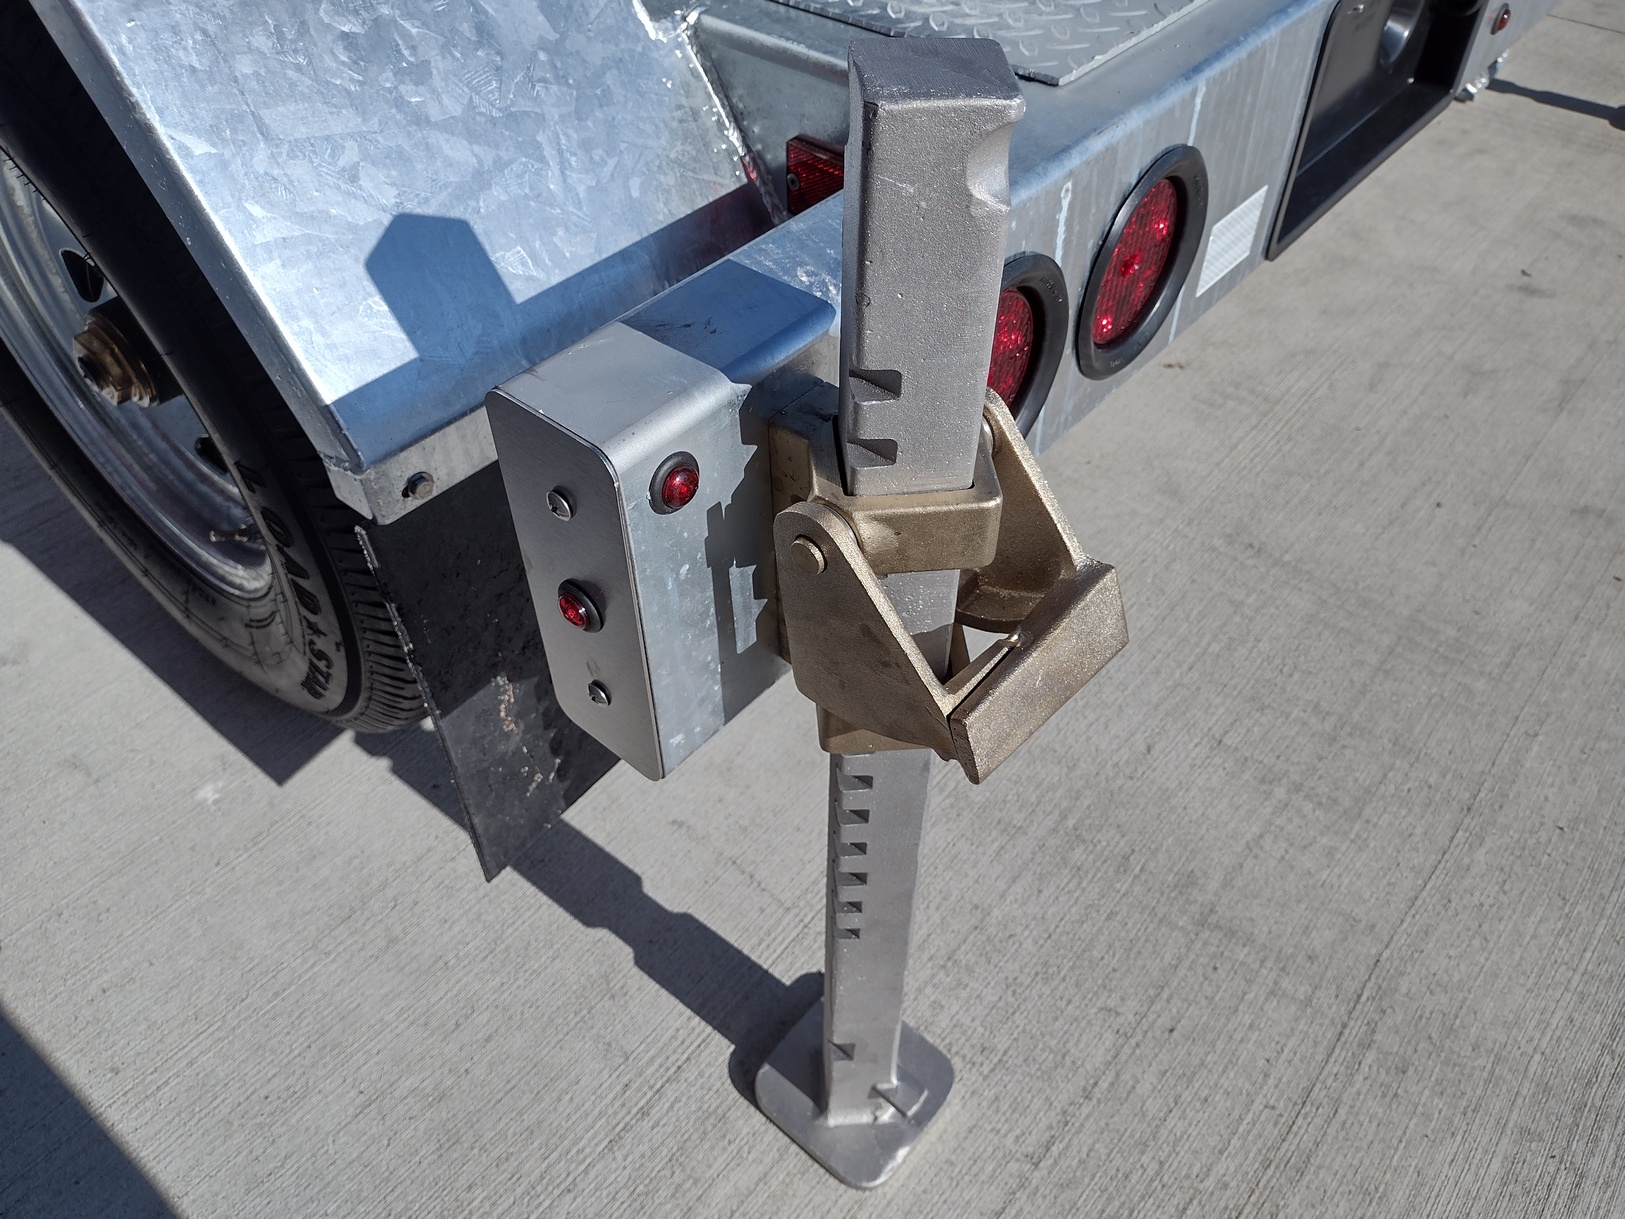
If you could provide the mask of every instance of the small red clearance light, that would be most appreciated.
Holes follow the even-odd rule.
[[[586,606],[583,600],[570,591],[560,593],[558,600],[561,612],[567,621],[579,628],[584,629],[588,627],[590,619]]]
[[[787,209],[790,215],[796,215],[840,191],[844,180],[844,149],[804,135],[799,135],[786,142],[786,165]]]
[[[1499,34],[1509,25],[1511,18],[1511,11],[1508,5],[1503,4],[1493,21],[1491,34]]]
[[[1172,253],[1179,225],[1179,196],[1174,184],[1165,177],[1147,193],[1131,215],[1113,252],[1098,295],[1091,325],[1091,337],[1096,346],[1106,346],[1132,331],[1143,316]]]
[[[599,611],[583,588],[572,581],[565,581],[559,586],[557,594],[559,608],[562,616],[573,626],[588,632],[598,631],[602,624]]]
[[[699,489],[701,477],[697,459],[687,451],[678,451],[667,456],[654,471],[649,486],[650,504],[656,513],[664,515],[679,511],[694,499]]]
[[[1017,396],[1025,383],[1034,352],[1035,334],[1035,321],[1033,309],[1025,293],[1017,288],[1006,288],[1000,295],[987,384],[998,394],[1008,409],[1016,410]]]
[[[670,511],[676,511],[687,505],[694,497],[699,487],[699,471],[692,465],[683,464],[672,467],[665,475],[662,481],[660,495],[663,505]]]

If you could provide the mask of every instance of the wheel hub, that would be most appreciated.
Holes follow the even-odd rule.
[[[156,382],[132,344],[114,323],[102,314],[94,312],[88,317],[85,328],[72,339],[72,352],[78,368],[86,381],[105,400],[116,407],[131,401],[144,408],[157,405],[160,400]]]
[[[0,154],[0,336],[56,418],[119,497],[183,565],[210,586],[233,596],[258,596],[272,586],[273,574],[269,556],[241,491],[210,432],[174,380],[159,352],[70,228],[10,159]]]

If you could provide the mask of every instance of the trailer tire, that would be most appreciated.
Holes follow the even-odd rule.
[[[76,241],[105,295],[114,292],[185,399],[202,430],[195,446],[243,524],[236,533],[201,535],[241,558],[241,571],[222,558],[229,578],[214,575],[199,540],[188,549],[118,473],[101,450],[84,442],[86,424],[64,403],[64,382],[40,346],[13,340],[0,348],[0,405],[49,474],[130,571],[174,618],[229,667],[294,706],[360,731],[386,731],[414,722],[424,714],[421,694],[357,531],[363,519],[336,498],[315,448],[27,0],[0,0],[0,150],[15,169],[10,182],[25,181]],[[13,337],[32,314],[16,304],[27,287],[9,279],[0,285],[0,309]],[[136,412],[129,427],[152,427]],[[161,486],[151,502],[166,502]]]

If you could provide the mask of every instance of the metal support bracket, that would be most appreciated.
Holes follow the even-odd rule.
[[[773,441],[775,498],[804,490],[806,498],[782,506],[774,524],[784,652],[802,692],[819,706],[825,747],[831,750],[925,747],[959,763],[972,783],[984,780],[1127,644],[1126,627],[1116,572],[1083,552],[1007,409],[989,392],[976,482],[969,491],[851,498],[833,481],[834,433],[819,411],[787,411]],[[962,569],[956,616],[956,659],[945,681],[939,678],[879,582],[885,573]],[[972,660],[964,648],[965,625],[1004,636]]]
[[[837,414],[838,390],[823,382],[770,419],[768,433],[774,515],[798,503],[815,502],[827,505],[843,515],[855,534],[874,575],[984,567],[995,559],[1002,502],[999,480],[993,462],[993,434],[984,427],[978,447],[972,485],[963,490],[881,495],[850,496],[842,484],[834,426]],[[790,660],[781,638],[781,656]]]

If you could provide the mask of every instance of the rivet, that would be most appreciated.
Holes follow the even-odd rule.
[[[820,574],[826,569],[826,559],[822,550],[812,538],[802,535],[793,540],[790,547],[791,556],[796,567],[807,574],[814,575]]]

